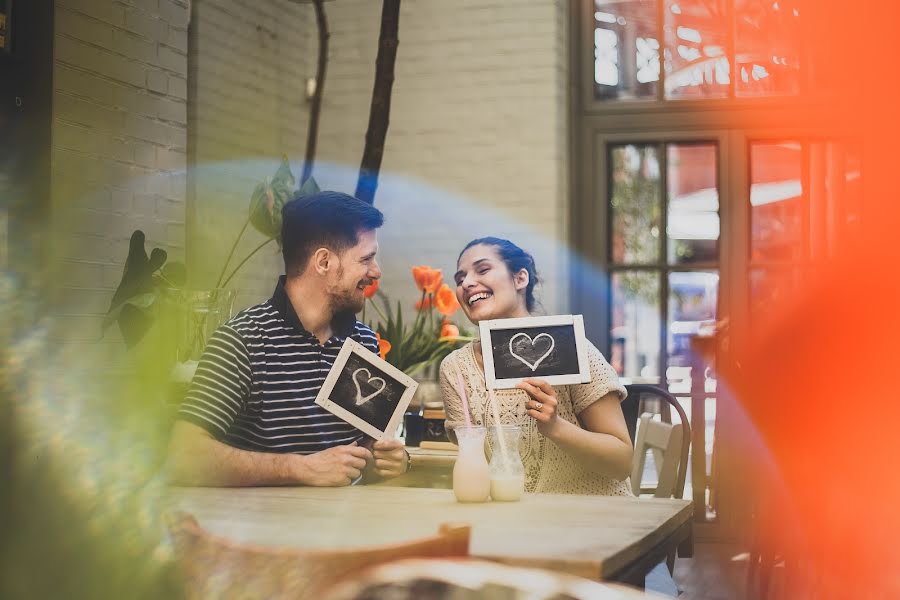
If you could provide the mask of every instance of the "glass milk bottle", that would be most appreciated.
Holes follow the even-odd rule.
[[[503,425],[490,428],[491,460],[489,464],[491,496],[494,501],[519,501],[524,491],[524,469],[519,452],[519,436],[520,428],[515,425]]]
[[[458,456],[453,469],[453,490],[458,502],[482,502],[487,501],[490,493],[490,472],[484,451],[484,444],[486,433],[485,427],[479,426],[461,426],[454,429],[459,448]]]

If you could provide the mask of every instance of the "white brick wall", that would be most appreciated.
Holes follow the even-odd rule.
[[[131,230],[141,227],[148,235],[148,246],[164,246],[175,259],[188,254],[192,280],[198,286],[212,284],[242,223],[254,184],[274,171],[283,152],[293,158],[298,176],[304,151],[308,113],[303,86],[315,70],[316,42],[313,8],[284,0],[194,0],[191,145],[196,162],[191,203],[187,208],[187,4],[185,0],[59,0],[56,7],[52,180],[62,265],[58,280],[67,299],[61,338],[78,341],[95,340],[97,325],[121,273]],[[491,234],[509,237],[534,253],[545,283],[542,298],[547,311],[567,310],[565,242],[568,238],[567,101],[568,61],[565,0],[518,0],[514,2],[403,0],[391,120],[377,203],[389,220],[381,235],[385,291],[411,304],[414,296],[409,267],[427,263],[451,273],[460,247],[471,238]],[[332,37],[315,175],[325,187],[353,192],[361,156],[371,96],[381,3],[368,0],[342,0],[325,4]],[[283,265],[272,244],[245,267],[233,285],[239,291],[238,308],[267,297]],[[263,239],[251,228],[235,256],[244,256]]]
[[[305,80],[315,71],[315,29],[313,7],[284,0],[194,0],[195,20],[196,66],[191,131],[195,156],[193,214],[188,237],[189,266],[196,285],[213,285],[246,217],[251,193],[258,182],[273,174],[283,153],[296,162],[295,176],[299,177],[306,141],[308,106],[305,97]],[[236,309],[267,299],[283,266],[276,244],[269,244],[245,265],[229,286],[239,291]],[[229,272],[265,238],[249,226],[229,267]]]
[[[187,123],[185,96],[187,70],[186,49],[188,13],[186,0],[56,0],[55,15],[54,83],[51,164],[55,264],[61,265],[54,275],[58,288],[57,326],[52,334],[60,343],[81,344],[97,342],[100,323],[120,278],[132,230],[141,228],[147,235],[147,248],[164,247],[174,261],[184,259],[185,182]],[[119,334],[113,329],[102,342],[111,357],[122,356]]]
[[[387,223],[381,235],[381,261],[385,274],[382,287],[395,299],[414,298],[409,266],[426,263],[443,269],[448,281],[460,249],[468,240],[486,235],[508,237],[533,253],[545,283],[539,296],[547,312],[568,311],[565,243],[568,239],[567,95],[568,59],[566,1],[522,0],[501,3],[482,0],[404,0],[401,7],[398,51],[389,130],[376,206],[386,213]],[[320,157],[339,165],[328,174],[316,173],[326,183],[352,193],[364,142],[373,80],[381,3],[364,0],[345,0],[326,4],[332,31],[332,53],[322,119]]]

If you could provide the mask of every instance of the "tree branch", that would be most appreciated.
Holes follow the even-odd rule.
[[[311,176],[315,158],[319,119],[321,104],[325,81],[328,56],[328,45],[330,34],[328,30],[323,0],[313,0],[316,16],[319,44],[319,48],[315,90],[311,101],[306,152],[303,170],[300,180],[300,186]]]
[[[376,61],[376,71],[368,127],[355,196],[373,204],[377,185],[378,176],[383,156],[386,136],[388,128],[392,87],[394,79],[394,68],[399,41],[398,37],[400,0],[384,0],[383,5],[378,51]]]

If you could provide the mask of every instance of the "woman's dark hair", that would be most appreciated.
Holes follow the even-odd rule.
[[[317,193],[292,199],[282,208],[282,228],[281,233],[282,251],[287,275],[302,274],[311,255],[317,248],[326,247],[338,253],[357,244],[359,231],[374,230],[381,226],[384,220],[383,214],[371,204],[347,194],[331,191],[322,191]]]
[[[478,245],[487,245],[496,248],[498,254],[506,265],[510,273],[514,275],[524,268],[528,272],[529,281],[525,289],[526,308],[530,312],[534,309],[535,301],[534,288],[539,282],[533,256],[509,240],[495,237],[483,237],[471,241],[461,250],[456,263],[469,248]]]

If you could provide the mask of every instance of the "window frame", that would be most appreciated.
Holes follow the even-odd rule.
[[[662,55],[660,65],[659,90],[657,97],[653,99],[599,100],[594,96],[593,81],[594,61],[588,59],[594,55],[593,33],[594,29],[594,0],[580,0],[577,10],[578,54],[581,59],[578,63],[579,78],[581,82],[579,93],[581,106],[584,112],[603,115],[641,113],[659,111],[671,112],[720,111],[794,107],[799,109],[812,103],[818,103],[811,95],[811,79],[814,69],[809,66],[809,51],[801,45],[801,64],[808,66],[801,68],[800,87],[798,94],[758,97],[736,97],[734,93],[736,77],[734,40],[735,36],[734,21],[732,17],[728,41],[730,72],[730,95],[726,98],[709,98],[665,99],[665,69]],[[655,0],[657,4],[657,34],[661,54],[665,46],[663,32],[665,0]],[[733,0],[729,0],[728,14],[733,16]]]

